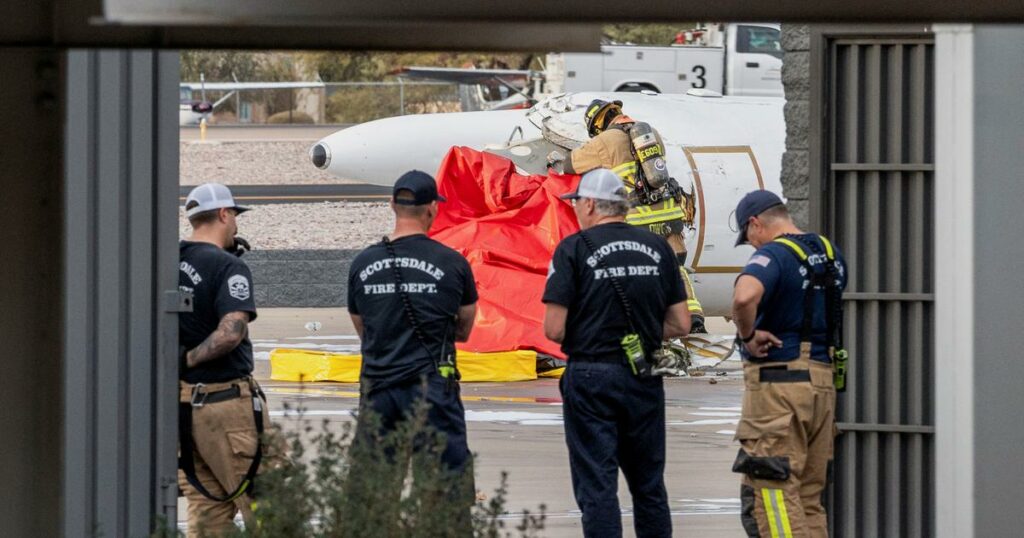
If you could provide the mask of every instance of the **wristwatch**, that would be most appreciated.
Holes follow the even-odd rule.
[[[739,338],[743,344],[749,343],[754,337],[756,334],[756,328],[748,337],[744,338],[738,333],[737,334],[737,338]]]

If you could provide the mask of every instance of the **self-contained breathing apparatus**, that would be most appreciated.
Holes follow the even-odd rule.
[[[630,142],[629,148],[635,163],[634,183],[631,195],[638,205],[652,205],[667,199],[673,199],[686,209],[686,215],[693,215],[693,196],[688,196],[676,180],[669,175],[667,164],[665,147],[660,141],[654,129],[647,122],[635,122],[627,124],[614,124],[609,127],[622,130],[629,138]]]
[[[631,152],[639,165],[637,171],[638,176],[642,176],[645,186],[652,190],[659,190],[668,183],[670,179],[665,158],[665,148],[659,141],[654,129],[645,122],[635,122],[627,130],[631,143]]]

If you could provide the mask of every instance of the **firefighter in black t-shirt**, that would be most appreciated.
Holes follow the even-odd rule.
[[[566,435],[574,493],[582,515],[583,531],[587,537],[615,537],[623,535],[617,494],[618,471],[621,467],[632,494],[635,532],[638,537],[671,536],[671,521],[664,481],[665,451],[665,405],[662,381],[653,354],[664,339],[685,336],[690,330],[690,317],[675,255],[663,237],[624,223],[629,206],[619,178],[608,169],[598,169],[583,175],[576,192],[562,197],[571,200],[582,231],[564,239],[555,249],[543,298],[547,306],[544,324],[546,337],[562,344],[568,364],[560,383]]]
[[[254,525],[251,495],[255,473],[278,463],[283,455],[280,444],[269,444],[260,434],[270,426],[265,398],[251,375],[253,368],[252,346],[248,337],[248,323],[256,318],[250,269],[239,257],[247,243],[237,237],[236,216],[249,209],[236,205],[227,186],[211,183],[198,186],[189,193],[184,207],[194,233],[180,244],[179,288],[193,296],[193,311],[179,314],[180,384],[180,456],[179,485],[188,500],[188,536],[215,536],[237,532],[233,517],[240,510],[247,525]]]
[[[466,439],[465,412],[461,401],[455,359],[455,343],[467,341],[472,328],[476,310],[477,292],[470,264],[457,252],[426,236],[438,210],[437,203],[445,200],[438,194],[435,179],[424,172],[410,170],[395,182],[391,206],[396,220],[394,232],[380,243],[368,247],[353,260],[348,278],[348,309],[361,341],[362,360],[360,409],[374,411],[385,431],[393,430],[400,420],[409,416],[418,400],[429,402],[428,425],[445,436],[446,444],[441,457],[448,469],[464,474],[468,500],[466,516],[473,497],[470,455]],[[453,529],[468,521],[453,522]],[[362,439],[365,432],[357,432],[356,439]],[[359,429],[367,428],[361,421]]]

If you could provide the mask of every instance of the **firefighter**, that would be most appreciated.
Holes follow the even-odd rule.
[[[665,453],[665,405],[663,381],[658,375],[659,359],[653,354],[663,339],[687,335],[690,323],[685,294],[671,248],[663,238],[624,222],[630,205],[620,179],[608,169],[598,169],[583,175],[576,192],[562,196],[571,200],[581,231],[563,239],[554,252],[542,300],[546,306],[544,325],[546,337],[560,343],[569,360],[560,382],[567,444],[574,493],[582,514],[584,537],[622,537],[622,520],[617,493],[619,468],[623,472],[633,500],[634,528],[637,537],[671,537],[671,518],[664,481]]]
[[[561,173],[582,174],[598,168],[607,168],[616,173],[633,197],[635,205],[625,219],[628,224],[645,227],[651,231],[666,238],[676,255],[688,297],[687,305],[692,319],[692,333],[706,333],[703,311],[685,267],[687,252],[683,237],[684,223],[688,217],[681,192],[672,192],[652,203],[645,203],[639,195],[651,189],[651,185],[638,184],[638,178],[644,174],[632,139],[628,131],[638,123],[623,113],[621,100],[610,102],[596,99],[585,109],[585,122],[591,140],[575,150],[566,158],[556,152],[548,158],[552,168]],[[664,145],[658,133],[651,128],[652,140],[663,149]],[[666,185],[659,188],[664,191],[671,187]]]
[[[783,202],[772,192],[760,190],[745,195],[735,211],[740,232],[736,245],[749,243],[757,249],[735,282],[733,315],[743,360],[745,385],[741,420],[734,435],[741,445],[732,471],[743,474],[741,489],[741,520],[747,535],[765,537],[827,537],[827,519],[821,499],[828,477],[833,451],[836,389],[845,385],[845,354],[841,342],[841,294],[846,282],[845,262],[837,247],[823,236],[802,231],[794,225]]]
[[[462,479],[452,494],[454,502],[459,503],[458,517],[450,523],[454,535],[471,535],[470,509],[474,499],[472,456],[468,448],[464,409],[460,394],[459,375],[455,359],[455,343],[467,341],[473,326],[478,296],[474,277],[469,263],[462,255],[426,235],[439,211],[438,204],[446,200],[438,193],[435,179],[423,171],[409,171],[395,181],[391,206],[395,216],[395,232],[360,252],[350,265],[348,285],[348,310],[361,342],[363,362],[361,374],[360,409],[371,410],[380,420],[380,434],[397,429],[400,422],[410,419],[418,403],[425,401],[429,404],[426,424],[445,438],[440,463]],[[370,424],[361,420],[357,427],[356,439],[374,441]]]
[[[236,204],[228,187],[213,182],[195,187],[187,196],[185,211],[193,230],[190,239],[180,241],[179,288],[193,295],[193,311],[179,314],[180,403],[179,430],[180,443],[179,486],[188,500],[188,537],[231,535],[237,531],[233,518],[240,512],[248,527],[257,525],[252,508],[256,475],[285,463],[283,438],[271,434],[271,423],[264,393],[252,375],[254,365],[248,325],[256,316],[252,275],[246,263],[239,258],[249,244],[237,236],[237,216],[249,209]]]

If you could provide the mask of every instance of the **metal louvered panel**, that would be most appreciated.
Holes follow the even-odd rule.
[[[931,254],[933,242],[933,48],[931,36],[835,37],[823,41],[826,80],[824,149],[826,177],[822,186],[823,228],[843,250],[849,266],[850,279],[846,297],[846,346],[851,356],[847,392],[839,396],[838,419],[843,434],[837,439],[835,480],[830,511],[834,536],[889,536],[920,537],[933,535],[933,449],[934,419],[931,405],[934,374],[932,367],[934,281]]]
[[[177,233],[171,224],[177,212],[177,116],[172,105],[178,98],[178,52],[76,49],[65,53],[66,117],[64,129],[65,207],[64,336],[63,483],[49,485],[59,490],[63,501],[62,536],[148,536],[156,522],[153,515],[176,518],[177,316],[168,300],[177,290]]]

